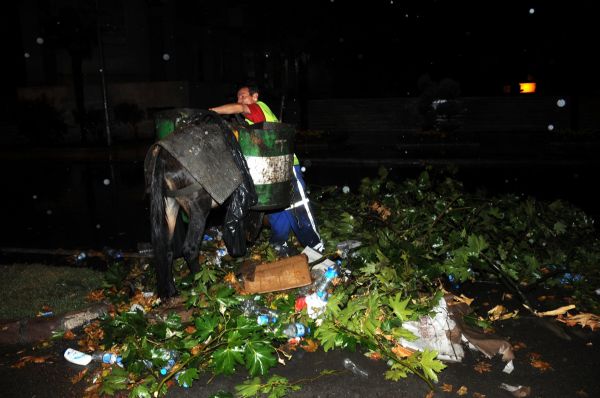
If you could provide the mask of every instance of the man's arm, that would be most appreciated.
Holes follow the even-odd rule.
[[[208,109],[219,114],[237,114],[242,113],[246,114],[251,112],[246,104],[233,103],[229,103],[231,104],[226,104],[212,108]]]

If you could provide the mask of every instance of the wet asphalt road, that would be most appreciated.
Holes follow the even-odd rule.
[[[504,365],[499,356],[487,360],[479,351],[466,350],[465,358],[459,363],[449,363],[447,368],[439,376],[439,382],[435,384],[435,397],[456,397],[458,388],[466,387],[468,397],[506,398],[513,395],[498,387],[503,383],[513,386],[526,386],[531,388],[531,397],[600,397],[600,384],[597,377],[600,353],[600,334],[589,329],[568,328],[546,321],[524,316],[518,319],[513,319],[497,323],[496,335],[508,340],[515,348],[515,369],[510,375],[502,372]],[[314,353],[298,351],[286,366],[279,365],[270,372],[285,377],[291,382],[300,381],[301,390],[288,395],[297,398],[322,397],[338,398],[347,397],[425,397],[429,391],[428,386],[414,375],[397,382],[385,380],[384,376],[387,366],[381,361],[372,361],[361,354],[360,350],[353,352],[338,350],[325,353],[320,349]],[[85,368],[69,363],[61,357],[66,347],[76,347],[75,341],[58,341],[49,347],[33,350],[29,347],[0,347],[0,389],[3,397],[66,397],[81,397],[87,384],[83,381],[73,384],[71,379]],[[248,375],[242,370],[231,376],[220,376],[212,379],[206,374],[190,388],[174,386],[169,389],[167,397],[208,397],[220,391],[235,393],[235,386],[243,382]],[[466,288],[466,293],[477,297],[477,302],[493,305],[499,302],[503,290],[483,284]],[[43,363],[30,363],[19,369],[10,367],[26,354],[44,358]],[[344,366],[344,359],[349,359],[368,375],[364,377],[348,371]],[[537,358],[548,363],[551,367],[544,371],[531,366],[531,358]],[[323,370],[333,370],[341,373],[320,378],[318,376]],[[554,331],[556,327],[566,332],[570,340],[559,337]],[[478,372],[475,366],[481,363],[489,365],[489,371]],[[516,302],[504,302],[509,309],[515,309]]]

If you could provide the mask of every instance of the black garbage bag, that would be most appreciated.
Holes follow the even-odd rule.
[[[232,129],[219,114],[214,113],[216,120],[222,125],[226,138],[226,142],[232,153],[235,162],[242,173],[242,182],[229,198],[223,228],[223,239],[230,255],[237,257],[245,255],[247,251],[246,240],[246,219],[251,207],[257,204],[258,198],[245,158],[242,153],[239,143],[236,139]]]

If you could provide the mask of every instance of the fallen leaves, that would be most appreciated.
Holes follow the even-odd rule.
[[[564,314],[568,311],[577,307],[574,305],[568,305],[566,306],[560,307],[554,310],[547,311],[543,312],[536,312],[536,315],[540,317],[547,316],[555,316]]]
[[[21,357],[16,363],[11,366],[13,368],[22,368],[26,365],[30,363],[34,363],[38,364],[47,362],[47,361],[50,357],[50,355],[42,356],[33,356],[29,355],[27,356]]]
[[[439,388],[444,392],[452,392],[453,388],[453,385],[451,384],[443,383],[441,387]]]
[[[79,372],[70,379],[71,383],[74,384],[78,383],[83,377],[87,374],[88,368],[85,368]]]
[[[566,324],[569,326],[574,326],[580,324],[583,328],[588,327],[593,331],[600,328],[600,316],[594,314],[588,313],[582,313],[575,315],[571,315],[567,313],[566,316],[561,316],[557,317],[557,320]]]
[[[504,320],[509,319],[515,317],[518,313],[518,309],[513,312],[507,312],[507,308],[501,305],[496,305],[496,306],[489,310],[488,313],[489,318],[491,321]]]
[[[73,340],[77,337],[76,336],[73,332],[73,331],[69,329],[70,330],[65,331],[63,335],[63,339],[66,340]]]
[[[409,357],[413,355],[414,351],[404,347],[400,345],[396,345],[392,348],[392,352],[398,356],[398,357],[403,358]]]
[[[456,392],[457,395],[462,396],[466,395],[468,392],[468,388],[464,385],[460,387]]]
[[[302,341],[300,345],[302,349],[303,349],[307,352],[314,352],[318,349],[319,345],[315,340],[308,338],[307,338]]]
[[[384,221],[388,219],[391,214],[391,212],[387,207],[376,201],[371,204],[371,210],[372,210],[377,213],[380,218]]]
[[[478,361],[474,366],[474,370],[481,374],[486,373],[491,371],[491,364],[487,362]]]
[[[530,362],[531,366],[538,369],[542,372],[548,371],[549,370],[553,370],[552,366],[547,362],[542,360],[541,359],[541,355],[536,353],[530,353],[529,358],[530,356]]]

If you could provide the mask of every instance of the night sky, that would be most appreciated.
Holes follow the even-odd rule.
[[[138,11],[150,14],[148,25],[160,19],[163,35],[150,32],[144,39],[153,46],[160,40],[161,52],[149,56],[150,71],[146,75],[131,73],[112,73],[110,81],[167,80],[160,71],[166,64],[177,65],[177,79],[190,81],[207,79],[181,60],[183,54],[196,51],[193,46],[195,32],[209,32],[213,35],[201,45],[224,46],[235,40],[243,48],[252,48],[268,57],[278,52],[305,61],[316,87],[307,94],[308,98],[406,97],[418,95],[418,79],[426,74],[436,82],[447,77],[459,82],[462,96],[518,95],[518,82],[535,81],[540,95],[594,95],[600,93],[598,73],[600,62],[595,59],[595,24],[591,1],[550,2],[544,1],[373,0],[369,2],[318,0],[292,2],[270,1],[186,1],[148,0],[129,3],[129,13]],[[84,9],[93,14],[95,6],[93,1],[76,2],[62,1],[50,3],[28,0],[24,6],[8,5],[5,15],[8,32],[4,37],[10,54],[3,85],[9,89],[4,99],[10,100],[16,87],[57,83],[32,81],[25,71],[30,49],[38,45],[31,38],[45,38],[46,52],[55,44],[48,29],[54,18],[58,20],[65,5]],[[105,19],[103,13],[123,6],[119,1],[100,1],[100,26],[113,40],[138,28],[125,23],[111,33],[119,18]],[[226,69],[218,79],[233,84],[240,80],[240,73],[229,75]],[[46,26],[26,26],[29,9]],[[119,56],[111,53],[106,74],[111,73],[110,63],[119,64]],[[84,17],[84,26],[93,37],[94,26],[86,23]],[[123,59],[135,52],[134,48],[123,51]],[[162,59],[163,54],[170,54],[170,60]],[[220,38],[227,30],[228,40]]]

